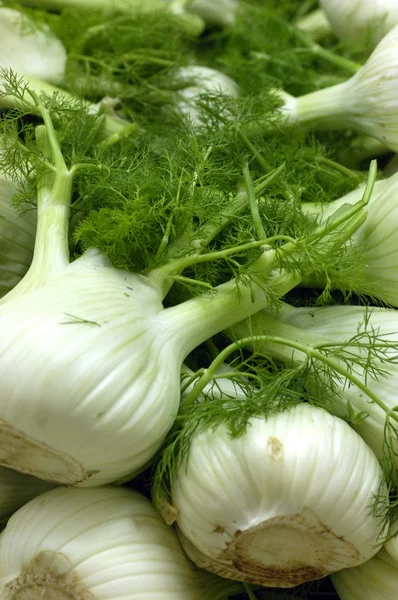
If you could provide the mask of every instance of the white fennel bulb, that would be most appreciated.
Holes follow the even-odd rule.
[[[315,129],[351,129],[377,139],[391,150],[398,151],[398,26],[395,26],[380,42],[364,65],[348,80],[340,84],[313,92],[297,98],[282,94],[281,98],[284,103],[280,110],[286,125],[305,125]]]
[[[29,211],[21,215],[16,208],[11,205],[11,200],[16,191],[16,184],[0,173],[0,298],[8,293],[21,279],[29,268],[32,260],[37,218],[35,210]]]
[[[177,79],[183,87],[176,96],[177,104],[177,110],[188,118],[195,128],[203,124],[203,119],[204,113],[197,104],[202,94],[223,94],[234,97],[238,96],[238,87],[235,81],[221,72],[207,67],[194,65],[186,67],[182,67],[178,70]]]
[[[149,501],[136,492],[121,488],[104,488],[95,489],[59,488],[46,493],[26,505],[12,516],[0,537],[0,596],[5,600],[27,599],[40,600],[44,598],[83,600],[225,600],[236,587],[196,568],[186,557],[174,532],[164,524]]]
[[[330,23],[325,13],[322,9],[318,9],[312,11],[297,21],[295,24],[298,29],[304,32],[314,40],[314,41],[319,40],[327,36],[332,32],[331,28]]]
[[[2,381],[0,396],[0,436],[1,442],[0,463],[60,483],[84,482],[89,485],[114,481],[142,467],[157,451],[176,416],[180,399],[180,369],[185,356],[194,348],[243,314],[258,309],[261,295],[257,301],[238,302],[232,285],[218,296],[198,298],[175,307],[163,309],[161,291],[146,277],[114,269],[105,258],[93,249],[71,264],[58,265],[59,273],[36,290],[24,291],[25,278],[0,304],[0,377]],[[27,276],[39,270],[34,263]]]
[[[72,95],[63,89],[55,87],[64,81],[67,56],[66,51],[60,40],[53,35],[47,27],[40,25],[40,27],[25,15],[16,10],[0,6],[0,92],[5,84],[4,77],[1,73],[2,69],[12,71],[17,77],[23,77],[24,81],[29,84],[29,89],[39,94],[45,93],[50,95],[56,92],[68,99],[73,99]],[[127,127],[129,123],[113,114],[112,111],[106,109],[106,99],[98,104],[88,104],[88,109],[94,114],[102,114],[105,121],[106,129],[109,134],[117,133]],[[3,94],[0,98],[0,108],[15,108],[18,104],[13,97]],[[26,100],[31,101],[30,95],[26,94]]]
[[[170,308],[163,308],[163,280],[114,268],[98,251],[91,249],[71,264],[69,255],[68,236],[73,173],[65,164],[53,134],[53,144],[56,154],[54,173],[43,175],[38,186],[38,221],[33,260],[30,268],[19,284],[0,301],[0,464],[58,483],[96,485],[122,479],[140,469],[155,455],[175,419],[180,403],[180,372],[183,360],[197,346],[218,332],[249,316],[268,304],[268,296],[261,285],[242,287],[238,295],[234,279],[214,289],[213,295],[204,294]],[[283,275],[280,290],[289,289],[297,284],[297,278]],[[45,126],[37,129],[38,146],[46,147],[48,140]],[[259,259],[256,275],[262,263]]]
[[[233,439],[225,425],[203,431],[192,438],[188,455],[172,479],[171,488],[171,501],[181,541],[188,555],[197,565],[224,577],[267,586],[291,587],[308,580],[316,579],[343,568],[361,564],[376,553],[375,543],[382,527],[380,520],[370,514],[374,494],[380,493],[381,469],[375,456],[362,440],[344,421],[308,404],[300,404],[289,410],[269,417],[251,417],[244,435]]]
[[[19,75],[32,76],[56,84],[61,83],[64,78],[67,54],[63,44],[46,28],[42,24],[39,28],[20,12],[16,10],[0,6],[0,68],[11,69]]]
[[[54,487],[54,484],[26,475],[17,472],[0,466],[0,519],[7,517],[30,500]]]
[[[384,547],[378,554],[365,563],[357,567],[342,570],[332,575],[332,582],[341,600],[396,600],[398,584],[398,564],[391,557]]]
[[[355,286],[354,292],[368,294],[388,304],[398,306],[398,267],[396,258],[398,254],[398,204],[396,200],[398,193],[398,173],[387,179],[376,182],[369,202],[367,206],[367,217],[364,223],[352,236],[353,245],[363,249],[363,257],[366,267],[366,277],[362,283]],[[309,215],[317,216],[319,220],[324,221],[342,206],[359,202],[363,195],[365,186],[361,186],[350,193],[339,199],[327,204],[309,203],[302,204],[302,210]]]
[[[376,45],[383,37],[387,33],[398,23],[398,5],[396,0],[320,0],[320,3],[335,34],[342,39],[348,42],[353,43],[360,41],[369,43]]]
[[[251,317],[250,321],[234,326],[233,333],[237,336],[256,335],[275,336],[302,346],[302,350],[297,347],[293,349],[282,342],[272,343],[268,340],[255,342],[256,349],[267,353],[289,364],[300,364],[308,359],[305,350],[314,351],[322,344],[335,345],[336,349],[341,348],[346,362],[340,361],[337,352],[335,363],[346,369],[334,378],[335,393],[328,407],[331,412],[348,418],[348,402],[355,412],[367,417],[356,421],[352,425],[378,457],[382,459],[385,436],[385,425],[390,417],[392,425],[396,427],[396,414],[393,408],[397,406],[398,366],[396,359],[398,343],[398,311],[376,307],[344,306],[287,308],[278,319],[265,311]],[[348,379],[349,371],[356,377],[359,384],[366,387],[375,397],[371,398],[364,389]]]
[[[187,10],[198,15],[209,25],[229,26],[234,24],[236,20],[236,14],[238,6],[238,0],[191,0],[187,6]]]

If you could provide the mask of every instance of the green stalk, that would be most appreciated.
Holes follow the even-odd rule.
[[[37,227],[33,259],[28,272],[18,285],[5,297],[4,302],[31,290],[41,287],[49,280],[69,264],[69,250],[68,239],[70,208],[72,196],[73,171],[68,169],[65,163],[53,125],[50,112],[34,91],[29,90],[29,94],[45,124],[36,128],[36,139],[38,148],[44,157],[41,164],[47,168],[37,181]]]
[[[229,328],[226,332],[229,338],[237,340],[241,343],[241,339],[256,340],[255,344],[250,341],[247,343],[256,351],[272,357],[294,368],[302,364],[305,359],[305,354],[298,352],[294,352],[293,348],[283,342],[279,344],[278,339],[287,340],[292,340],[303,346],[315,346],[321,342],[327,343],[327,340],[323,340],[307,331],[283,321],[282,315],[276,316],[272,312],[265,309],[252,316],[250,319],[241,322]],[[295,309],[283,302],[284,306],[283,312],[289,312]]]
[[[71,101],[81,100],[83,103],[86,102],[88,109],[95,113],[101,114],[98,110],[96,106],[76,97],[64,90],[47,82],[32,76],[27,76],[23,75],[23,82],[28,86],[29,90],[39,95],[44,94],[51,96],[56,92],[59,96]],[[125,132],[130,132],[138,127],[123,119],[105,113],[102,115],[105,122],[105,127],[106,133],[110,136],[117,134],[119,138],[123,136]],[[8,95],[0,97],[0,109],[19,108],[31,113],[41,115],[37,107],[31,104],[29,95],[26,93],[22,100],[14,96]]]
[[[329,22],[323,10],[318,9],[311,12],[297,21],[295,24],[298,29],[303,32],[314,41],[319,41],[333,33]]]
[[[251,586],[245,583],[243,584],[247,595],[249,599],[250,600],[257,600],[257,598]]]
[[[250,286],[242,284],[238,286],[236,281],[232,280],[215,288],[214,293],[201,295],[162,311],[159,316],[159,331],[164,331],[169,337],[171,331],[181,354],[180,357],[182,361],[192,350],[211,337],[259,311],[269,305],[270,292],[282,296],[300,283],[300,276],[293,274],[284,273],[275,275],[265,284],[260,285],[253,282]]]
[[[249,169],[247,162],[243,168],[243,175],[246,192],[252,216],[253,223],[255,228],[257,237],[261,240],[266,238],[266,234],[264,229],[259,211],[258,205]]]
[[[168,5],[160,0],[55,0],[22,0],[22,4],[38,8],[60,11],[69,8],[90,11],[103,11],[107,14],[111,14],[119,12],[132,15],[137,14],[141,14],[146,12],[161,11],[165,12]],[[197,15],[176,9],[171,5],[171,13],[175,19],[178,19],[182,30],[189,35],[198,36],[202,33],[205,27],[204,21]]]
[[[198,233],[197,238],[200,243],[199,248],[204,250],[227,226],[231,224],[236,217],[247,211],[249,207],[247,193],[245,192],[239,192],[231,203],[231,205],[228,211],[220,215],[218,219],[214,221],[207,222],[203,225]],[[254,194],[256,198],[264,192],[271,182],[278,178],[285,168],[285,164],[283,164],[265,175],[260,182],[253,186]],[[169,252],[169,256],[174,255]]]
[[[284,125],[292,125],[309,126],[313,129],[340,129],[347,126],[347,119],[350,116],[342,112],[342,107],[346,106],[348,89],[345,82],[333,86],[329,87],[306,94],[297,98],[292,98],[284,105],[280,109],[283,118],[285,118]]]
[[[246,192],[239,192],[235,197],[227,211],[219,215],[217,219],[205,222],[198,232],[195,240],[186,240],[183,236],[168,244],[168,235],[172,222],[168,223],[166,229],[165,234],[167,241],[167,248],[162,244],[162,251],[166,250],[166,254],[169,260],[172,261],[185,250],[189,250],[195,247],[195,256],[199,256],[217,236],[238,216],[249,210],[248,200]],[[177,259],[172,265],[168,265],[153,269],[147,274],[162,290],[162,296],[164,299],[174,283],[180,276],[181,269],[184,269],[184,262],[180,263]],[[284,163],[261,178],[258,184],[254,186],[254,193],[256,197],[263,193],[271,182],[279,176],[285,168]],[[198,259],[198,262],[203,262],[210,259],[208,254],[206,259]],[[188,262],[192,265],[192,256]],[[157,255],[161,256],[158,249]],[[218,254],[220,260],[223,257]]]
[[[382,141],[376,139],[365,135],[358,135],[348,146],[347,150],[343,151],[340,158],[348,167],[355,168],[363,161],[372,158],[385,155],[391,152]]]
[[[180,354],[181,362],[196,347],[216,334],[253,315],[271,304],[270,298],[283,296],[301,281],[301,275],[295,270],[288,272],[280,267],[281,258],[297,252],[302,244],[317,244],[329,239],[325,252],[332,252],[336,247],[340,247],[366,220],[366,213],[363,209],[368,203],[373,187],[378,166],[374,160],[370,167],[367,185],[361,201],[334,216],[318,226],[315,231],[304,240],[291,240],[277,250],[269,249],[263,251],[259,259],[248,268],[249,284],[241,285],[234,279],[217,287],[212,294],[199,296],[162,311],[159,315],[158,329],[169,338],[171,332]],[[171,275],[176,263],[179,270],[188,264],[187,260],[198,262],[204,256],[194,256],[162,267],[149,274],[161,289],[162,281]],[[220,254],[237,251],[237,248],[209,254],[205,258],[219,258]],[[337,232],[336,240],[330,241],[330,234]],[[254,247],[262,242],[253,242],[244,246]],[[313,358],[319,358],[314,349]]]
[[[316,160],[319,164],[323,165],[327,168],[325,172],[335,171],[351,178],[358,183],[361,181],[364,174],[362,171],[352,169],[345,166],[337,162],[325,157],[320,156]]]
[[[297,240],[281,235],[240,245],[240,246],[203,254],[199,252],[180,259],[172,261],[147,272],[146,275],[163,293],[168,290],[173,276],[178,275],[186,268],[202,262],[225,259],[240,252],[264,246],[268,246],[257,261],[252,264],[248,271],[248,275],[254,280],[261,281],[262,285],[273,270],[281,269],[283,260],[303,249],[308,248],[312,245],[316,245],[327,238],[341,226],[345,225],[344,231],[340,231],[333,243],[329,241],[328,252],[332,253],[350,239],[355,232],[362,226],[367,217],[367,213],[363,210],[367,205],[372,193],[377,173],[377,164],[374,160],[370,166],[367,184],[362,199],[358,202],[351,206],[345,206],[343,210],[337,212],[324,222],[320,223],[313,233],[302,239]],[[274,250],[271,245],[279,241],[286,241],[284,245]],[[296,275],[294,287],[301,281],[301,276]],[[284,294],[287,290],[279,295]]]
[[[250,323],[245,324],[243,328],[259,331],[266,331],[267,334],[250,335],[240,339],[235,345],[239,343],[241,347],[246,345],[267,356],[271,355],[292,366],[302,364],[305,360],[310,359],[319,361],[357,387],[368,397],[370,402],[377,404],[387,416],[398,423],[398,415],[396,411],[392,410],[358,377],[338,359],[326,355],[318,349],[324,345],[323,341],[310,336],[303,330],[282,322],[266,313],[261,313],[253,316]],[[240,325],[234,328],[229,331],[235,335],[241,334],[243,329]],[[289,350],[285,353],[282,351],[283,346]],[[278,335],[272,335],[273,330]]]
[[[335,66],[347,71],[353,75],[363,66],[361,64],[350,60],[344,57],[340,56],[318,44],[299,29],[292,30],[295,35],[314,57],[318,57]]]

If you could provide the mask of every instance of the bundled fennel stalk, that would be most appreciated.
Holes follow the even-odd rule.
[[[313,261],[330,256],[353,235],[354,244],[361,245],[376,211],[375,199],[384,193],[378,183],[364,216],[363,190],[352,195],[351,205],[300,239],[265,234],[255,207],[259,194],[254,194],[246,177],[245,218],[253,218],[255,235],[239,238],[258,253],[242,280],[233,280],[229,262],[223,272],[225,283],[209,289],[209,293],[165,309],[163,301],[173,282],[192,280],[192,265],[227,257],[235,260],[233,249],[205,252],[213,234],[190,238],[184,231],[175,245],[169,243],[176,222],[164,220],[164,237],[150,267],[139,273],[117,269],[99,252],[84,241],[85,254],[73,262],[69,262],[69,206],[78,193],[73,180],[82,173],[90,174],[110,168],[99,161],[65,158],[63,132],[58,135],[59,122],[68,111],[74,119],[73,103],[41,96],[42,87],[29,86],[37,95],[24,88],[22,112],[41,116],[46,126],[38,129],[34,164],[37,171],[39,215],[34,260],[28,275],[0,304],[0,375],[4,391],[0,391],[0,432],[0,463],[58,482],[90,486],[130,477],[154,458],[177,416],[177,431],[180,424],[180,369],[183,359],[205,339],[275,301],[312,271],[299,265],[315,249]],[[360,438],[341,421],[319,409],[301,403],[304,393],[289,405],[291,410],[253,411],[243,436],[231,439],[228,422],[192,434],[192,452],[174,476],[168,519],[175,520],[187,552],[198,564],[227,577],[273,586],[288,587],[367,560],[377,550],[378,536],[385,534],[384,521],[370,512],[373,495],[385,502],[380,466]],[[31,583],[38,598],[48,591],[50,579],[60,584],[61,593],[73,593],[81,599],[127,597],[161,593],[152,569],[139,590],[136,578],[128,591],[118,575],[132,578],[133,561],[126,557],[126,570],[120,564],[121,549],[107,548],[98,556],[98,540],[114,539],[114,522],[110,520],[108,491],[95,488],[91,490],[61,490],[58,495],[44,497],[18,514],[0,539],[0,559],[3,563],[3,594],[10,599],[24,594],[33,600]],[[164,595],[199,600],[226,597],[236,589],[188,569],[174,570],[164,552],[169,579]],[[209,23],[227,25],[240,15],[225,12],[198,0],[183,8],[195,10]],[[182,100],[179,109],[196,125],[206,127],[206,121],[195,105],[198,85],[174,95]],[[234,375],[216,389],[226,394],[225,410],[232,396],[237,395],[243,421],[248,384],[239,386]],[[88,518],[79,522],[72,509],[82,507],[77,498],[90,498],[83,512]],[[150,520],[149,508],[138,515],[140,536]],[[5,102],[20,109],[21,97],[11,89]],[[216,93],[224,81],[235,96],[238,87],[226,77],[214,83]],[[354,406],[360,423],[368,407],[366,400]],[[123,540],[132,518],[117,520]],[[200,173],[194,173],[192,188],[204,186]],[[347,417],[347,400],[344,396],[337,413]],[[55,530],[42,536],[49,514]],[[83,528],[97,518],[91,538]],[[178,74],[189,80],[195,72],[182,68]],[[156,151],[162,151],[161,134],[156,133]],[[154,192],[153,203],[156,211],[162,194]],[[264,160],[254,152],[252,159],[264,168]],[[175,541],[163,534],[166,546],[174,548]],[[326,463],[331,467],[326,479],[320,466]],[[188,386],[182,396],[184,401],[193,390]],[[209,229],[222,230],[216,219]],[[212,87],[212,74],[206,70],[206,79]],[[219,222],[225,220],[225,209],[220,209]],[[380,454],[379,437],[372,447]],[[71,510],[68,518],[62,510],[67,504]],[[377,436],[383,419],[376,418]],[[220,456],[225,458],[223,470],[218,467]],[[229,221],[242,213],[233,209]],[[23,530],[32,537],[25,545]],[[292,541],[290,550],[285,543],[287,534]],[[99,499],[104,498],[103,510],[98,510]],[[78,201],[85,202],[85,186]],[[128,515],[134,512],[126,501]]]

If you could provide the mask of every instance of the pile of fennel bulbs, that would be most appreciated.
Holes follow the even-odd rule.
[[[328,592],[343,600],[395,600],[398,579],[397,520],[398,209],[398,174],[393,173],[398,142],[398,28],[395,3],[355,2],[319,2],[324,13],[306,14],[301,2],[213,0],[126,1],[32,0],[0,8],[0,513],[5,523],[0,535],[0,597],[6,600],[198,600],[320,598]],[[322,46],[311,39],[309,23],[325,25],[325,15],[332,26]],[[334,34],[352,43],[340,47]],[[378,165],[372,160],[373,150],[382,156]]]

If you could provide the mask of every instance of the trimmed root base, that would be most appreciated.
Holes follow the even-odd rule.
[[[11,468],[22,473],[29,474],[45,480],[64,485],[75,485],[86,480],[96,472],[86,471],[80,463],[70,456],[28,436],[23,432],[16,429],[4,421],[0,421],[0,465]]]
[[[26,567],[22,571],[19,576],[5,585],[2,595],[3,600],[95,600],[93,595],[79,580],[77,576],[71,569],[70,563],[64,555],[52,552],[42,552],[36,556],[34,560]]]
[[[289,588],[311,580],[318,579],[341,569],[358,565],[359,551],[349,542],[338,536],[319,520],[316,514],[310,508],[304,508],[300,514],[273,517],[245,531],[238,531],[222,553],[213,560],[198,550],[193,545],[183,534],[179,532],[180,539],[188,556],[200,567],[208,570],[220,576],[249,583],[272,587]]]

